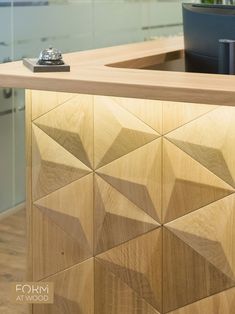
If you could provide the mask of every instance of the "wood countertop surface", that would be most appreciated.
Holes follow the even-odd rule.
[[[183,41],[183,37],[175,37],[171,38],[164,38],[146,42],[79,52],[64,54],[64,58],[65,62],[71,65],[71,72],[57,73],[33,73],[24,66],[21,61],[2,64],[0,66],[0,87],[10,87],[43,90],[93,94],[100,95],[153,99],[199,103],[225,105],[235,105],[235,76],[178,72],[143,69],[171,60],[182,57],[184,49]]]

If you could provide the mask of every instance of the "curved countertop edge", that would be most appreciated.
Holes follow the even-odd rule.
[[[66,92],[113,96],[162,100],[224,105],[235,105],[235,76],[164,71],[148,70],[141,69],[141,63],[143,59],[146,66],[150,62],[158,60],[162,62],[170,56],[174,57],[183,52],[183,37],[174,37],[172,38],[163,38],[152,41],[86,51],[65,54],[64,57],[65,62],[71,65],[71,72],[57,73],[33,73],[24,66],[21,61],[6,63],[0,65],[0,87],[7,87]],[[123,65],[126,68],[119,68]],[[133,66],[139,69],[130,68]]]

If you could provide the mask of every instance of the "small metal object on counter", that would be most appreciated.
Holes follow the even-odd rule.
[[[219,42],[218,69],[218,73],[221,74],[227,74],[234,75],[235,73],[235,40],[225,39],[220,39]]]
[[[50,47],[50,48],[42,50],[39,56],[39,58],[37,64],[42,65],[64,65],[64,62],[62,58],[62,53],[58,50],[52,47]]]
[[[36,72],[69,72],[70,70],[70,66],[64,63],[63,59],[62,54],[59,50],[52,47],[49,47],[49,48],[42,50],[37,61],[37,59],[23,59],[23,64],[31,70],[31,71]]]

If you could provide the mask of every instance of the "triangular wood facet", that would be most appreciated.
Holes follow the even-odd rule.
[[[206,297],[234,286],[235,282],[225,275],[190,247],[168,230],[163,227],[163,306],[163,313],[169,312]]]
[[[201,104],[195,103],[197,104],[180,102],[174,102],[164,101],[162,102],[163,110],[163,134],[165,134],[201,116],[217,108],[219,107],[217,106]]]
[[[46,113],[67,101],[72,98],[76,96],[76,94],[72,94],[68,93],[46,91],[32,90],[31,93],[32,111],[32,118],[33,120]]]
[[[159,228],[127,242],[108,251],[101,254],[96,257],[106,269],[112,272],[136,292],[141,297],[159,311],[161,311],[162,271],[162,237],[161,228]]]
[[[235,187],[235,161],[234,157],[235,153],[235,127],[234,129],[235,121],[235,107],[226,107],[222,106],[195,120],[168,134],[167,138],[181,149],[187,153],[192,157],[226,182],[234,187]]]
[[[95,244],[96,248],[95,250],[96,254],[109,249],[115,246],[136,237],[160,226],[157,222],[116,190],[102,179],[98,176],[95,177],[95,211],[94,215],[95,227]]]
[[[76,265],[71,268],[64,271],[56,274],[44,280],[45,281],[54,283],[54,304],[43,304],[43,303],[33,306],[33,314],[71,314],[75,313],[82,314],[94,314],[94,262],[93,258],[92,258],[77,265]]]
[[[113,98],[115,102],[134,115],[142,121],[151,127],[159,133],[162,134],[162,101],[154,100],[138,99],[114,97],[116,98]]]
[[[171,312],[168,314],[231,314],[234,312],[235,304],[235,288],[230,288],[232,289],[229,289],[209,297],[203,299],[192,304],[187,305],[184,307]]]
[[[32,152],[32,157],[33,165],[32,169],[33,197],[34,200],[38,199],[70,183],[82,177],[91,172],[91,170],[79,160],[57,143],[51,138],[42,131],[36,126],[34,124],[33,129]]]
[[[136,117],[116,104],[111,97],[95,96],[94,117],[94,132],[95,140],[94,138],[95,156],[94,155],[95,163],[95,167],[96,169],[146,144],[159,137],[160,135],[155,131]]]
[[[92,256],[92,253],[89,249],[89,247],[84,247],[84,245],[81,245],[62,229],[50,218],[46,215],[41,212],[38,208],[34,207],[33,210],[33,228],[34,232],[33,241],[33,255],[34,261],[33,276],[35,281],[37,281],[77,264]]]
[[[93,96],[84,95],[80,95],[75,97],[34,121],[35,124],[47,134],[86,165],[91,168],[93,161]]]
[[[230,186],[181,150],[167,140],[164,140],[163,159],[163,219],[164,223],[168,222],[195,210],[235,192],[235,190]]]
[[[231,279],[235,280],[235,247],[233,242],[235,237],[235,195],[230,196],[225,198],[207,206],[192,213],[176,220],[165,226],[169,229],[183,241],[190,246],[218,269]]]
[[[46,215],[51,219],[76,241],[82,246],[91,252],[93,251],[93,173],[86,176],[62,188],[37,201],[33,204],[36,206]]]
[[[132,289],[119,278],[107,269],[103,264],[98,261],[95,261],[95,304],[96,314],[105,314],[103,313],[112,314],[120,313],[125,314],[159,314],[159,312],[155,309],[143,299]]]
[[[132,202],[145,211],[149,215],[159,222],[161,221],[161,154],[161,139],[158,139],[140,148],[97,170],[97,173],[106,181],[124,195]]]

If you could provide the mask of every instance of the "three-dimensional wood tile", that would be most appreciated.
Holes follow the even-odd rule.
[[[146,124],[132,114],[125,110],[120,106],[110,97],[96,96],[94,106],[94,153],[95,167],[96,169],[146,144],[159,137],[160,135]]]
[[[95,313],[98,314],[109,313],[116,314],[120,313],[125,314],[159,314],[159,312],[155,309],[148,303],[134,290],[106,267],[101,263],[97,260],[95,260]]]
[[[162,203],[163,221],[165,223],[202,207],[219,199],[227,196],[234,192],[233,188],[199,163],[183,151],[164,138],[163,145],[163,199]]]
[[[162,301],[161,287],[162,285],[162,232],[161,227],[157,229],[149,232],[125,243],[96,256],[96,258],[105,268],[119,278],[125,283],[134,291],[136,292],[139,297],[144,299],[149,304],[157,310],[161,311]],[[110,287],[106,286],[104,289],[103,294]]]
[[[183,314],[232,314],[235,304],[235,252],[234,248],[235,234],[235,148],[235,109],[226,107],[111,97],[32,91],[27,98],[32,106],[32,160],[32,200],[31,220],[32,228],[32,252],[33,280],[53,281],[55,285],[55,305],[34,305],[34,314],[158,314],[162,313]]]
[[[32,90],[30,95],[32,104],[33,104],[32,109],[32,118],[33,120],[48,112],[52,110],[58,106],[64,103],[70,99],[76,96],[76,94],[66,93],[51,92],[45,91]]]
[[[235,188],[235,157],[234,159],[235,149],[234,143],[235,139],[235,107],[220,107],[197,119],[187,124],[172,132],[167,135],[167,138],[192,157],[223,180]]]
[[[196,252],[194,249],[165,228],[163,228],[163,314],[186,305],[234,286],[235,281],[226,275],[213,265],[205,258]]]
[[[161,171],[162,147],[161,139],[158,139],[124,156],[101,168],[96,171],[102,178],[114,187],[140,208],[159,222],[161,221]]]
[[[50,137],[45,133],[38,128],[37,126],[33,125],[32,154],[32,175],[33,195],[33,199],[36,200],[86,175],[92,171],[90,168],[89,168]]]
[[[96,254],[109,249],[121,243],[136,237],[160,226],[154,219],[143,211],[117,190],[97,175],[95,177],[95,202],[94,206],[95,248],[95,252]]]
[[[47,278],[43,281],[54,283],[54,304],[39,304],[33,306],[33,313],[36,314],[78,314],[82,313],[87,314],[94,314],[94,259],[92,258],[81,263]]]

